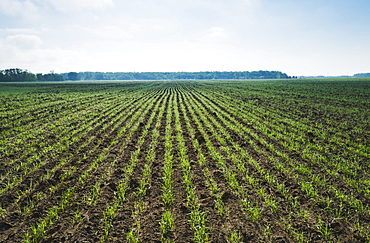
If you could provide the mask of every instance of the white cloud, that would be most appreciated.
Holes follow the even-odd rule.
[[[121,27],[112,25],[108,25],[106,26],[102,26],[93,28],[88,30],[91,33],[95,35],[99,38],[110,40],[117,40],[121,41],[123,40],[132,39],[133,37],[132,31],[129,29],[124,29]]]
[[[50,70],[54,70],[58,72],[73,70],[79,62],[86,61],[81,57],[81,53],[65,49],[57,48],[43,48],[42,40],[38,36],[19,34],[17,35],[8,36],[5,38],[0,38],[0,69],[15,68],[20,68],[29,70],[32,72],[36,73],[40,72],[45,73]]]
[[[327,9],[328,4],[317,1],[298,1],[246,0],[131,0],[116,1],[110,0],[0,0],[0,69],[11,67],[25,68],[35,72],[47,72],[53,69],[57,72],[78,71],[120,71],[243,70],[275,69],[295,75],[323,72],[335,73],[344,70],[362,70],[367,70],[369,65],[369,35],[366,31],[369,15],[362,12],[337,11],[337,7]]]
[[[261,1],[262,0],[244,0],[244,3],[250,6],[253,6],[254,7],[259,5]]]
[[[38,17],[38,10],[36,6],[30,1],[28,0],[24,1],[12,0],[0,0],[0,12],[1,12],[7,15],[14,16],[19,16],[28,19],[33,19]]]
[[[41,48],[42,42],[41,38],[35,35],[18,34],[16,35],[7,36],[6,41],[7,44],[15,48],[23,50],[29,50]]]
[[[6,68],[15,67],[19,67],[29,69],[29,67],[32,67],[37,59],[34,54],[41,50],[42,41],[40,37],[33,35],[18,34],[16,35],[11,35],[0,39],[0,56],[2,57],[0,60],[0,66]]]
[[[113,6],[113,1],[111,0],[50,0],[51,4],[58,10],[64,12],[71,12],[82,11],[88,9],[98,10],[102,9],[106,7]]]
[[[19,34],[23,34],[34,35],[38,33],[40,31],[32,28],[6,28],[4,29],[0,29],[0,36],[6,36]]]
[[[212,27],[208,29],[205,33],[206,33],[201,39],[202,41],[211,42],[216,42],[223,41],[228,39],[229,35],[226,30],[222,27],[216,26],[218,27]]]

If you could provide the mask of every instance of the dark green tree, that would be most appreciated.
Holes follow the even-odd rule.
[[[40,74],[42,73],[37,74],[37,77],[38,81],[63,81],[64,79],[62,75],[54,73],[55,72],[52,72],[48,74]]]
[[[74,81],[79,79],[79,77],[77,76],[79,76],[77,72],[69,72],[68,75],[68,80],[70,80]]]
[[[19,68],[14,68],[10,69],[0,70],[0,81],[7,82],[14,82],[33,81],[37,81],[37,77],[35,74],[31,73],[26,70],[23,70]]]

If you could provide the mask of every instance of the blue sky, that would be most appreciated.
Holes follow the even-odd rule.
[[[0,0],[0,69],[16,67],[38,72],[101,71],[237,71],[276,70],[292,75],[349,75],[370,71],[370,0],[309,0],[161,0],[21,0]]]

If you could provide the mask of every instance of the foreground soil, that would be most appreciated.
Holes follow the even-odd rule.
[[[0,242],[249,242],[370,242],[369,143],[370,81],[287,81],[234,82],[228,81],[175,81],[94,83],[2,84],[0,115],[1,148],[0,163]],[[166,218],[168,211],[173,221],[172,226]]]

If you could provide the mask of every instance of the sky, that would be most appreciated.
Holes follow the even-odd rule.
[[[313,76],[320,75],[331,76],[370,72],[370,0],[364,0],[130,0],[0,0],[0,70],[11,68],[22,68],[34,73],[95,71],[106,72],[134,72],[219,71],[256,71],[260,70],[281,71],[292,76]]]

